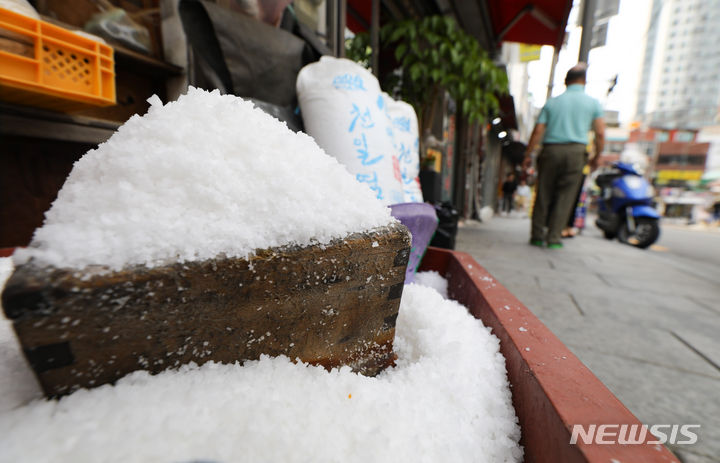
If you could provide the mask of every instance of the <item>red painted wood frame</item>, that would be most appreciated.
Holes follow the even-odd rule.
[[[570,444],[573,425],[609,424],[614,425],[643,425],[571,351],[526,307],[468,254],[436,248],[429,248],[420,266],[420,271],[434,270],[447,279],[449,297],[463,304],[500,339],[501,351],[505,358],[515,408],[522,431],[521,443],[525,451],[525,462],[604,462],[680,462],[668,449],[659,444],[649,444],[655,439],[649,432],[644,444],[585,444],[580,438],[575,446]]]

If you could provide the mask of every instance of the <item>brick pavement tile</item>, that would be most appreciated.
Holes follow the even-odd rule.
[[[720,388],[720,380],[698,380],[697,375],[690,375],[670,369],[600,353],[585,348],[575,348],[575,352],[581,359],[628,408],[645,424],[701,424],[697,443],[687,447],[688,451],[711,459],[720,457],[720,441],[716,438],[720,426],[720,403],[709,398],[717,397],[717,392]],[[668,446],[673,450],[683,446]]]
[[[552,252],[527,245],[529,220],[497,218],[486,223],[468,222],[460,228],[456,249],[469,253],[529,308],[607,385],[630,410],[646,423],[675,424],[701,423],[704,430],[697,445],[678,449],[687,462],[720,462],[720,376],[714,364],[720,364],[720,287],[716,282],[720,267],[679,260],[665,253],[641,250],[603,239],[597,230],[590,228],[582,235],[566,242],[565,249]]]

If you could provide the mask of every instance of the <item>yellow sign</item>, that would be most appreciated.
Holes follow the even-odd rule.
[[[700,180],[704,172],[700,170],[661,170],[657,172],[657,179],[661,181],[676,180],[686,180],[695,181]]]
[[[428,148],[426,151],[426,155],[423,164],[424,168],[433,168],[431,169],[438,173],[442,172],[442,152],[436,149]]]
[[[540,59],[541,47],[540,45],[535,45],[523,44],[519,44],[520,61],[523,62],[535,61]]]

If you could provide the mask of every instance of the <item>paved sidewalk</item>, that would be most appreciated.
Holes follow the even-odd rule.
[[[541,319],[644,424],[701,424],[698,443],[693,445],[667,445],[686,463],[720,462],[720,237],[713,235],[708,238],[718,256],[716,260],[698,262],[653,250],[642,251],[613,241],[606,241],[593,225],[580,236],[564,241],[565,249],[551,250],[528,246],[529,219],[495,217],[489,223],[467,222],[459,229],[456,250],[469,253]]]

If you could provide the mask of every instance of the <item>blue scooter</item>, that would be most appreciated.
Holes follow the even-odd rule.
[[[658,238],[660,233],[659,222],[660,215],[652,205],[654,193],[651,185],[628,163],[617,162],[612,165],[612,170],[597,176],[596,183],[601,190],[601,196],[599,200],[598,217],[596,224],[604,233],[605,238],[612,239],[616,237],[622,242],[641,248],[646,248],[653,244]]]

